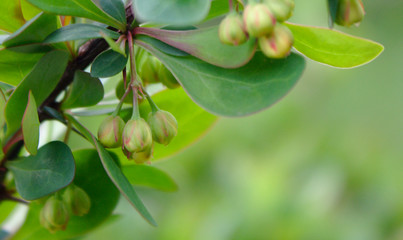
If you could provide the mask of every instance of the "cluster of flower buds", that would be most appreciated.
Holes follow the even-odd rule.
[[[81,188],[72,184],[64,192],[63,196],[58,192],[47,199],[40,213],[40,224],[53,233],[60,230],[64,230],[66,228],[71,214],[78,216],[82,216],[86,215],[89,211],[91,207],[91,201],[87,193]]]
[[[239,45],[247,41],[249,37],[257,38],[260,48],[265,55],[270,58],[283,58],[289,55],[292,46],[294,41],[292,33],[286,26],[280,23],[291,17],[294,9],[294,0],[263,0],[260,2],[255,1],[249,1],[244,10],[242,16],[234,11],[227,15],[220,24],[219,29],[219,37],[222,43],[230,45]]]
[[[365,12],[363,4],[361,0],[340,0],[338,3],[338,7],[337,9],[335,22],[340,25],[343,26],[350,26],[354,24],[359,24],[362,20],[365,14]]]

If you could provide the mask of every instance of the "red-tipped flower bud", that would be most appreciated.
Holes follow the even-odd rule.
[[[55,197],[56,196],[51,196],[46,202],[40,213],[40,223],[51,232],[54,232],[65,229],[68,223],[69,219],[69,215],[68,210],[66,205],[62,200]]]
[[[289,55],[291,48],[293,44],[294,40],[293,36],[290,30],[285,26],[280,24],[276,24],[275,28],[272,34],[259,38],[258,40],[260,48],[265,55],[270,58],[283,58]]]
[[[73,184],[71,184],[65,191],[63,196],[66,203],[74,215],[78,216],[82,216],[87,214],[89,211],[91,207],[91,201],[88,195],[82,188],[78,187]]]
[[[353,24],[357,24],[361,22],[365,14],[365,12],[363,4],[361,0],[340,0],[338,6],[336,17],[336,23],[343,26],[350,26]]]
[[[234,12],[226,16],[221,22],[219,26],[219,38],[222,43],[229,45],[238,45],[242,44],[246,42],[248,38],[244,25],[242,18],[239,14],[238,14]]]
[[[265,4],[261,3],[256,4],[252,3],[247,6],[243,14],[243,18],[246,28],[246,29],[250,36],[259,37],[270,34],[273,30],[276,23],[276,19],[270,10]]]
[[[123,129],[125,125],[124,121],[118,116],[114,117],[112,116],[108,116],[101,124],[98,130],[98,138],[102,145],[108,148],[114,148],[118,147],[122,145],[122,135]]]
[[[292,16],[294,7],[295,5],[294,0],[265,0],[264,4],[265,3],[271,11],[277,20],[280,22],[286,21],[288,19]]]
[[[136,152],[140,152],[144,151],[152,145],[152,134],[151,130],[149,126],[145,120],[141,118],[134,120],[129,120],[126,124],[123,131],[123,145],[125,150],[131,153]]]
[[[176,120],[174,116],[170,113],[166,111],[160,110],[159,110],[154,113],[150,112],[148,119],[148,123],[149,123],[154,141],[155,141],[161,144],[167,145],[177,134],[178,125]]]
[[[171,72],[170,72],[162,63],[158,73],[161,84],[162,83],[167,87],[171,89],[172,89],[176,88],[180,86],[178,82]]]

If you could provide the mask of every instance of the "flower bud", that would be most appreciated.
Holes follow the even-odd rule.
[[[82,216],[87,214],[89,211],[91,207],[91,201],[87,193],[81,188],[72,184],[65,191],[63,196],[66,203],[74,215],[78,216]]]
[[[152,156],[153,151],[153,147],[152,145],[145,150],[141,152],[134,152],[129,155],[129,159],[133,159],[137,164],[142,164],[149,160]]]
[[[265,55],[270,58],[283,58],[289,55],[291,48],[293,44],[294,40],[293,36],[290,30],[285,26],[280,24],[276,24],[275,28],[272,34],[265,36],[259,38],[258,41],[260,48]]]
[[[348,26],[361,22],[365,14],[365,12],[363,4],[361,0],[340,0],[338,6],[335,23],[336,22],[338,24],[342,26]]]
[[[149,123],[154,141],[155,141],[161,144],[167,145],[177,134],[178,125],[176,120],[174,116],[170,113],[166,111],[160,110],[159,110],[154,113],[150,112],[148,119],[148,123]]]
[[[149,54],[148,54],[144,56],[145,58],[140,67],[139,68],[139,73],[138,73],[143,82],[150,83],[155,83],[160,81],[159,78],[158,72],[162,65],[162,64],[159,59]]]
[[[265,0],[265,4],[270,10],[278,21],[281,22],[285,21],[291,17],[293,13],[293,10],[295,5],[294,0]]]
[[[55,232],[60,230],[64,230],[66,227],[69,219],[69,215],[68,210],[65,203],[60,199],[55,197],[56,196],[51,196],[46,202],[40,213],[40,223],[51,232]]]
[[[152,134],[151,130],[149,126],[145,120],[141,118],[134,120],[129,120],[126,124],[123,131],[123,139],[124,149],[130,153],[137,152],[141,152],[145,150],[152,145]]]
[[[171,89],[172,89],[176,88],[180,86],[178,82],[171,72],[162,64],[158,72],[160,82],[164,84],[167,87]]]
[[[101,124],[98,130],[98,138],[102,145],[108,148],[115,148],[121,146],[122,142],[122,135],[123,129],[125,125],[124,121],[118,116],[114,117],[112,116],[108,116]]]
[[[224,44],[231,45],[238,45],[242,44],[246,42],[248,38],[247,34],[245,30],[243,21],[241,16],[238,14],[234,12],[235,13],[231,13],[224,18],[221,22],[219,26],[219,37],[220,41]]]
[[[251,2],[245,9],[243,14],[243,18],[246,28],[247,32],[252,36],[256,37],[260,37],[271,33],[276,23],[276,19],[270,10],[265,4],[261,3],[256,4]]]

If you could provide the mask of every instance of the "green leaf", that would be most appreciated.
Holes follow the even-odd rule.
[[[6,99],[4,94],[1,88],[0,91],[0,140],[2,136],[1,134],[3,125],[4,125],[5,121],[5,117],[4,113],[6,104]]]
[[[91,19],[114,27],[118,29],[125,30],[125,25],[121,23],[101,10],[90,0],[37,0],[27,0],[32,4],[46,12],[58,15],[73,16],[81,17]]]
[[[75,170],[75,164],[73,156],[69,147],[62,142],[55,141],[47,144],[39,149],[37,155],[24,158],[17,160],[7,162],[6,167],[11,170],[15,179],[16,188],[21,197],[27,200],[33,200],[38,199],[56,191],[70,184],[74,178]]]
[[[287,25],[293,33],[295,39],[294,46],[297,50],[306,56],[311,59],[331,66],[343,68],[350,68],[359,66],[367,63],[373,60],[383,51],[384,47],[378,43],[365,39],[352,36],[335,30],[331,30],[326,28],[314,27],[292,24],[288,23]]]
[[[3,30],[7,31],[11,33],[15,31],[21,27],[25,22],[25,21],[22,14],[20,5],[20,1],[12,0],[1,0],[0,3],[0,29]]]
[[[337,10],[338,8],[339,0],[329,0],[326,2],[328,2],[329,20],[329,27],[332,28],[333,28],[334,23],[336,19]]]
[[[95,146],[100,158],[104,168],[107,173],[112,181],[122,194],[133,206],[148,222],[154,226],[158,225],[157,224],[150,214],[125,176],[119,167],[109,154],[98,141],[92,133],[82,125],[72,116],[67,114],[66,116],[68,119],[87,139],[89,141]]]
[[[158,190],[172,192],[177,191],[178,187],[171,177],[164,172],[154,167],[143,165],[132,165],[130,166],[124,166],[122,169],[123,172],[128,179],[131,184],[136,185],[144,186],[154,188]]]
[[[39,214],[43,205],[35,202],[31,203],[29,211],[25,222],[13,238],[14,240],[21,239],[72,239],[83,235],[108,220],[117,204],[120,196],[119,192],[115,187],[104,170],[97,153],[94,149],[85,149],[83,150],[75,151],[73,155],[76,162],[76,174],[74,180],[74,184],[82,189],[87,193],[91,200],[91,207],[89,213],[81,217],[77,216],[71,215],[66,230],[57,232],[53,234],[44,228],[39,222]],[[113,155],[111,156],[117,161],[116,157]]]
[[[94,4],[95,3],[105,12],[120,22],[120,23],[125,24],[127,23],[126,18],[126,14],[125,7],[122,0],[93,0]]]
[[[46,43],[53,43],[69,41],[87,39],[102,38],[101,32],[110,37],[115,39],[121,36],[116,32],[112,31],[103,27],[91,24],[72,24],[58,29],[49,35],[43,42]]]
[[[40,43],[51,33],[57,29],[57,23],[56,16],[43,13],[40,13],[25,24],[19,29],[8,37],[3,43],[4,46],[8,48],[18,46],[31,44],[36,43]]]
[[[198,23],[205,18],[209,11],[210,5],[210,0],[148,0],[146,1],[134,1],[133,4],[136,18],[143,22],[146,21],[171,25],[186,26]]]
[[[0,227],[2,224],[7,218],[17,205],[16,202],[8,201],[2,201],[2,203],[0,205]],[[1,236],[0,238],[1,240]]]
[[[117,52],[111,49],[109,49],[98,55],[92,64],[91,71],[91,75],[94,77],[104,78],[113,76],[117,74],[123,70],[126,65],[128,58]]]
[[[27,21],[31,19],[37,15],[41,12],[41,10],[31,4],[26,0],[20,0],[21,8],[22,13],[25,20],[27,20]]]
[[[136,33],[148,35],[186,52],[211,64],[226,68],[236,68],[246,64],[254,55],[256,47],[256,41],[253,37],[245,43],[239,46],[231,46],[221,43],[218,37],[218,25],[201,29],[185,31],[177,31],[149,28],[140,28],[136,29]]]
[[[6,106],[5,113],[7,124],[7,136],[19,129],[21,122],[27,103],[29,90],[31,90],[35,98],[37,105],[40,106],[45,99],[46,99],[56,86],[59,80],[63,74],[67,65],[69,54],[64,51],[57,50],[48,53],[41,58],[32,70],[18,86],[10,97]]]
[[[211,3],[211,7],[209,13],[205,19],[204,20],[206,21],[215,18],[224,14],[230,13],[229,12],[229,5],[228,0],[213,0]],[[236,3],[236,1],[233,2]]]
[[[291,54],[288,58],[276,60],[267,58],[260,52],[256,53],[253,59],[246,65],[240,68],[234,69],[227,69],[218,67],[204,62],[194,57],[176,57],[167,55],[161,52],[144,42],[137,40],[136,43],[148,50],[161,60],[174,75],[194,101],[209,112],[219,115],[228,116],[242,116],[254,113],[270,106],[279,100],[287,94],[295,84],[302,74],[305,64],[304,59],[300,56],[296,54]]]
[[[91,77],[89,73],[88,73],[79,70],[75,72],[72,88],[69,92],[65,100],[62,105],[62,109],[69,109],[73,108],[82,107],[92,106],[96,104],[101,101],[104,95],[104,89],[102,84],[98,78]]]
[[[33,155],[36,155],[39,142],[39,128],[40,124],[37,109],[37,107],[34,96],[33,96],[31,91],[29,91],[28,101],[27,105],[22,121],[22,131],[24,139],[24,143],[27,150],[27,151]]]
[[[42,53],[31,54],[15,52],[7,49],[2,49],[4,50],[0,50],[0,82],[4,82],[13,86],[17,86],[21,81],[31,70],[37,62],[43,55]]]

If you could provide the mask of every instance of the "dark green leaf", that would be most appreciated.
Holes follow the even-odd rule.
[[[7,31],[11,33],[15,31],[21,27],[25,22],[20,7],[20,2],[15,0],[1,0],[0,3],[0,29]]]
[[[65,143],[54,141],[56,142],[51,142],[40,148],[36,156],[30,156],[19,160],[9,161],[5,164],[12,172],[15,179],[16,187],[19,194],[26,200],[33,200],[38,199],[56,191],[70,184],[74,177],[75,169],[75,165],[73,156],[69,147]]]
[[[130,183],[124,175],[119,167],[109,154],[98,141],[93,134],[80,123],[73,117],[67,114],[68,119],[87,139],[89,141],[95,146],[100,158],[104,168],[112,181],[122,194],[149,223],[156,226],[156,223],[146,208]]]
[[[97,77],[101,78],[110,77],[115,75],[122,71],[126,65],[127,61],[127,57],[126,57],[119,53],[111,49],[105,51],[98,56],[97,57],[92,64],[91,70],[91,74],[93,77]]]
[[[329,27],[332,28],[333,28],[334,22],[336,20],[336,16],[339,2],[339,0],[328,0],[328,4],[329,18]]]
[[[7,136],[19,129],[21,122],[27,103],[29,90],[31,90],[35,98],[37,105],[39,106],[53,90],[56,86],[59,80],[63,74],[67,65],[69,55],[66,51],[53,51],[48,53],[40,59],[33,69],[18,86],[10,97],[6,106],[5,114],[7,123]]]
[[[90,19],[101,22],[119,29],[123,30],[125,29],[125,25],[121,23],[101,10],[90,0],[67,0],[69,1],[61,0],[27,0],[32,4],[46,12],[58,15],[73,16],[81,17]]]
[[[94,4],[95,3],[105,12],[120,22],[120,23],[125,24],[127,23],[126,18],[126,13],[123,1],[119,0],[93,0]]]
[[[89,196],[91,200],[91,208],[89,213],[81,217],[71,215],[66,230],[57,232],[54,235],[40,225],[39,220],[39,213],[43,205],[34,202],[30,204],[30,208],[25,223],[13,238],[14,240],[21,239],[39,239],[43,240],[54,239],[72,239],[83,235],[94,228],[105,222],[111,215],[118,202],[120,194],[111,181],[103,168],[96,151],[92,149],[87,149],[74,152],[73,154],[76,161],[76,174],[74,180],[74,184],[82,188]],[[112,155],[116,161],[116,157]]]
[[[40,124],[35,99],[31,91],[29,91],[28,101],[27,105],[22,121],[22,131],[24,139],[24,143],[27,150],[27,151],[33,155],[36,155],[39,142],[39,128]]]
[[[71,89],[62,105],[62,109],[67,109],[81,107],[92,106],[96,104],[101,101],[104,95],[104,91],[103,86],[98,78],[91,77],[89,73],[88,73],[79,70],[75,72],[73,84]]]
[[[134,5],[135,16],[141,21],[148,21],[157,23],[186,26],[194,24],[199,22],[205,18],[209,11],[210,5],[210,0],[148,0],[146,1],[134,1],[133,7]]]
[[[293,33],[295,39],[294,46],[297,50],[309,58],[316,61],[336,67],[345,68],[351,68],[365,64],[376,58],[384,49],[382,45],[373,41],[349,35],[335,30],[331,30],[326,28],[314,27],[292,24],[288,23],[287,25]]]
[[[177,31],[149,28],[138,28],[136,33],[143,34],[156,38],[174,47],[186,52],[211,64],[226,68],[236,68],[246,64],[253,56],[256,48],[256,41],[253,37],[245,43],[239,46],[231,46],[221,43],[218,37],[218,25],[201,29],[186,31]]]
[[[270,106],[279,100],[287,94],[295,84],[302,74],[305,64],[304,59],[300,56],[292,53],[288,58],[279,60],[269,59],[259,52],[255,54],[254,58],[246,65],[240,68],[234,69],[227,69],[218,67],[204,62],[194,57],[176,57],[167,55],[141,41],[135,41],[140,45],[146,48],[163,62],[174,75],[194,101],[207,110],[215,114],[226,116],[244,116],[261,110]]]
[[[138,35],[136,38],[140,40],[146,39],[143,41],[145,41],[159,50],[167,54],[180,57],[187,56],[189,56],[189,53],[185,52],[167,44],[157,39],[148,37],[146,36]]]
[[[77,40],[87,39],[102,38],[101,32],[112,38],[116,39],[120,36],[118,33],[110,30],[103,27],[91,24],[71,24],[56,30],[47,37],[44,41],[44,43],[53,43]]]

